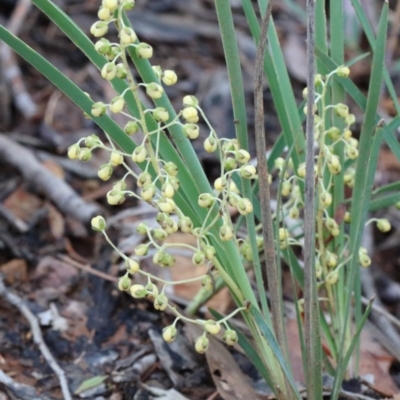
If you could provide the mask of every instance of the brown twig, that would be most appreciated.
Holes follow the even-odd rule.
[[[15,306],[28,321],[30,325],[34,341],[43,356],[50,367],[58,377],[63,395],[65,400],[72,400],[64,370],[59,366],[44,341],[43,337],[37,318],[29,309],[21,298],[7,289],[1,277],[0,278],[0,294],[6,301]]]
[[[271,12],[272,4],[272,0],[270,0],[262,20],[260,36],[257,51],[255,68],[254,91],[255,113],[255,138],[257,154],[258,171],[259,179],[259,193],[261,209],[261,215],[266,268],[270,296],[272,320],[274,331],[278,342],[287,359],[286,343],[284,329],[282,302],[281,285],[279,281],[275,251],[275,246],[271,208],[271,200],[268,179],[268,168],[265,159],[266,146],[264,120],[263,91],[263,67],[266,44],[267,44],[267,34]]]
[[[315,68],[315,0],[307,0],[307,91],[308,89],[307,102],[306,135],[306,169],[305,188],[304,235],[304,295],[305,331],[307,378],[307,393],[310,400],[316,400],[322,391],[321,360],[321,341],[319,327],[319,309],[314,257],[315,235],[315,191],[314,168],[314,110],[315,88],[314,84]]]
[[[84,223],[88,223],[94,215],[99,212],[99,207],[95,204],[91,203],[87,203],[64,181],[53,174],[40,163],[30,151],[9,139],[4,135],[0,135],[0,159],[9,163],[20,170],[25,179],[52,200],[62,212]]]
[[[14,102],[19,111],[24,115],[26,119],[30,119],[36,115],[38,110],[36,105],[31,98],[27,91],[15,56],[11,49],[3,42],[0,47],[0,58],[2,62],[4,76],[11,86],[14,98]],[[24,20],[30,9],[32,4],[31,0],[19,0],[7,25],[8,30],[15,35],[17,35],[22,25]]]

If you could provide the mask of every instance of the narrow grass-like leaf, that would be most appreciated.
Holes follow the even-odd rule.
[[[284,60],[272,17],[271,19],[268,34],[269,47],[266,51],[264,66],[264,70],[266,74],[273,99],[288,148],[295,142],[295,150],[293,154],[293,161],[296,168],[300,163],[304,161],[305,153],[305,143],[303,130],[301,122],[297,112],[297,107],[290,80]],[[258,43],[260,32],[259,24],[251,0],[242,0],[242,6],[254,40]],[[262,15],[265,11],[266,1],[260,1]]]
[[[244,94],[243,82],[238,48],[230,3],[225,1],[216,0],[215,4],[221,35],[225,58],[227,65],[228,75],[231,93],[234,117],[237,122],[235,125],[237,139],[241,148],[248,150],[248,139],[246,109]],[[256,231],[254,217],[254,213],[246,214],[246,221],[252,253],[257,286],[263,313],[269,322],[271,321],[268,305],[266,299],[266,295],[256,237]],[[244,193],[247,198],[251,199],[252,195],[251,184],[249,180],[242,179],[241,185]]]
[[[376,43],[377,39],[375,39],[374,34],[364,10],[359,0],[351,0],[351,2],[362,27],[367,38],[371,48],[376,49]],[[388,71],[385,65],[384,67],[383,72],[383,78],[387,87],[388,91],[390,95],[397,113],[400,117],[400,106],[397,95]],[[383,6],[384,8],[388,0],[384,0]]]
[[[352,354],[358,342],[363,328],[372,308],[373,303],[373,299],[371,299],[362,317],[358,323],[356,331],[352,338],[352,340],[343,358],[343,362],[339,365],[335,373],[335,380],[341,382],[344,378],[346,371],[346,367],[350,360]],[[340,394],[340,387],[334,386],[331,395],[331,399],[334,400],[338,398]]]
[[[249,311],[256,321],[257,325],[261,332],[264,336],[267,341],[281,368],[284,373],[287,380],[291,387],[293,392],[298,399],[302,398],[301,397],[298,391],[292,375],[287,367],[285,359],[277,342],[273,333],[270,328],[266,323],[262,315],[257,308],[252,305],[250,305]]]

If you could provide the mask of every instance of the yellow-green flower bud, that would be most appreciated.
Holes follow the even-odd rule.
[[[143,43],[139,43],[136,47],[136,52],[138,57],[141,58],[146,59],[150,59],[153,55],[153,48],[149,44],[142,42]]]
[[[160,212],[162,212],[168,214],[172,213],[176,208],[176,204],[175,203],[172,199],[168,198],[164,198],[166,199],[161,199],[157,202],[157,206]]]
[[[224,169],[227,171],[231,171],[237,168],[237,161],[232,157],[227,157],[224,164]]]
[[[124,27],[120,30],[119,35],[119,36],[121,44],[126,45],[132,44],[132,43],[136,42],[137,38],[137,36],[135,32],[129,27]]]
[[[120,277],[118,281],[118,289],[121,291],[126,291],[130,289],[131,285],[131,280],[127,275],[123,275],[125,276]]]
[[[241,166],[239,172],[242,177],[246,179],[250,179],[251,180],[256,178],[257,176],[257,172],[256,168],[252,165],[250,164],[245,165]]]
[[[176,84],[178,78],[175,72],[171,70],[165,70],[162,75],[162,81],[165,85],[170,86]]]
[[[126,187],[126,182],[122,180],[120,181],[118,181],[113,184],[113,190],[124,191],[125,191],[127,186]]]
[[[207,260],[212,261],[214,259],[216,252],[216,251],[214,247],[210,245],[205,245],[203,249],[205,255],[207,259]]]
[[[177,329],[175,328],[176,327],[172,325],[164,328],[162,332],[163,339],[168,343],[169,343],[173,342],[177,335]]]
[[[326,131],[326,134],[330,139],[334,140],[338,140],[340,138],[341,134],[341,132],[339,128],[335,127],[332,127]]]
[[[172,176],[176,176],[178,173],[178,169],[175,163],[171,162],[167,162],[164,166],[164,170],[166,171],[168,175]]]
[[[298,166],[297,171],[297,175],[302,178],[305,178],[306,174],[306,167],[305,163],[302,163]]]
[[[148,253],[149,244],[140,244],[135,248],[134,252],[135,251],[136,256],[140,257],[143,256],[147,255]]]
[[[144,201],[149,202],[153,199],[156,193],[156,190],[155,185],[151,184],[144,185],[141,191],[141,196]]]
[[[124,64],[122,63],[120,63],[116,65],[116,77],[120,79],[125,79],[127,75],[127,70]]]
[[[98,12],[97,14],[98,18],[102,21],[108,21],[111,19],[112,19],[113,14],[112,13],[108,8],[104,7],[100,7]]]
[[[112,61],[117,57],[118,57],[121,52],[121,47],[118,45],[112,45],[110,51],[106,54],[106,58],[110,61]]]
[[[162,293],[155,298],[154,303],[154,307],[156,310],[163,311],[167,308],[168,304],[168,299],[166,295]]]
[[[96,37],[101,37],[105,35],[108,31],[108,26],[107,22],[101,21],[97,21],[91,26],[90,31],[91,34]]]
[[[366,267],[370,266],[371,262],[371,260],[369,256],[365,253],[359,252],[359,261],[360,265],[366,268]]]
[[[212,291],[214,288],[213,280],[212,279],[210,275],[205,275],[202,280],[201,284],[203,289],[208,291]]]
[[[104,218],[101,216],[97,216],[91,219],[91,226],[93,230],[100,232],[104,231],[106,227],[106,223]]]
[[[100,102],[97,102],[93,104],[91,110],[91,114],[95,117],[100,117],[104,115],[106,111],[106,106],[104,103]]]
[[[250,155],[248,151],[241,149],[237,151],[236,151],[234,155],[235,155],[235,159],[241,164],[245,164],[249,162],[250,158]]]
[[[188,106],[183,109],[181,113],[182,113],[182,117],[189,123],[197,123],[199,119],[198,112],[196,108],[191,106]]]
[[[144,146],[145,145],[141,145],[136,147],[132,154],[132,160],[136,163],[141,163],[145,161],[147,157],[147,152]]]
[[[186,136],[187,137],[192,140],[197,139],[199,135],[199,129],[198,125],[191,123],[189,124],[185,124],[183,127],[183,131]]]
[[[133,275],[134,274],[138,272],[140,268],[139,263],[135,260],[131,258],[128,258],[125,263],[126,264],[127,272]]]
[[[125,101],[122,96],[117,96],[111,100],[110,109],[110,111],[114,113],[118,113],[122,112],[125,106]]]
[[[189,217],[185,216],[180,219],[178,225],[181,231],[185,233],[189,233],[192,231],[193,227],[193,223]]]
[[[385,233],[391,230],[391,225],[388,219],[382,218],[377,221],[377,227],[380,231]]]
[[[109,40],[105,38],[102,38],[95,43],[95,48],[98,53],[104,55],[110,52],[111,48],[111,45]]]
[[[284,167],[285,163],[285,160],[281,157],[277,157],[274,162],[274,164],[275,168],[280,170]]]
[[[150,184],[152,181],[151,174],[145,171],[141,173],[138,175],[137,186],[141,188],[145,186]]]
[[[139,124],[135,121],[128,121],[124,128],[124,132],[128,135],[132,135],[138,132],[139,128]]]
[[[223,340],[228,346],[232,346],[238,342],[238,337],[237,332],[231,329],[227,329],[224,334],[223,336]]]
[[[346,131],[345,129],[343,136],[344,140],[346,140],[346,141],[352,137],[352,131],[348,129]]]
[[[204,142],[204,150],[205,148],[206,152],[210,153],[215,152],[218,146],[217,138],[216,140],[213,136],[209,136]]]
[[[119,153],[115,151],[114,150],[111,154],[110,159],[110,164],[115,167],[116,166],[121,165],[123,162],[123,156]]]
[[[204,325],[205,330],[209,333],[213,335],[217,335],[220,332],[221,326],[219,322],[212,320],[207,320]]]
[[[134,8],[135,5],[135,1],[133,0],[122,0],[121,2],[123,10],[128,11]]]
[[[102,2],[102,6],[108,8],[111,12],[115,11],[118,7],[118,0],[103,0]]]
[[[198,205],[203,208],[209,208],[214,204],[215,200],[213,196],[211,194],[207,193],[202,193],[204,194],[199,195],[198,200]]]
[[[298,219],[300,214],[298,207],[295,204],[289,211],[289,217],[293,219]]]
[[[287,196],[291,193],[292,189],[292,186],[290,182],[286,180],[282,182],[281,188],[281,192],[282,196]]]
[[[346,78],[348,77],[350,73],[350,69],[346,66],[339,66],[336,72],[339,77]]]
[[[328,266],[328,267],[332,268],[336,267],[338,262],[338,258],[337,255],[328,251],[327,250],[326,257],[326,262]]]
[[[195,349],[198,353],[203,354],[205,353],[208,348],[209,344],[209,340],[205,335],[201,336],[195,340]]]
[[[346,149],[346,154],[348,158],[353,160],[357,158],[359,154],[357,148],[350,146],[349,145]]]
[[[237,207],[238,203],[241,198],[241,197],[232,193],[230,193],[228,197],[228,201],[231,206],[235,208]]]
[[[221,191],[226,187],[227,182],[225,176],[217,178],[214,182],[214,187],[216,190],[220,192]]]
[[[201,251],[199,250],[194,253],[192,257],[192,263],[195,265],[199,266],[204,264],[206,257],[205,259],[205,254]]]
[[[332,203],[332,196],[329,192],[325,191],[323,191],[320,196],[320,199],[321,203],[325,209],[326,208],[329,207]]]
[[[307,100],[308,96],[308,89],[309,88],[305,87],[302,92],[303,99],[306,100]]]
[[[349,110],[348,106],[342,103],[339,103],[334,106],[334,110],[337,115],[344,119],[346,119],[347,118],[349,114]]]
[[[143,298],[147,295],[147,291],[143,285],[137,284],[135,284],[130,287],[130,292],[132,296],[133,297],[139,299]]]
[[[104,164],[99,168],[98,172],[98,176],[101,180],[105,181],[109,180],[112,175],[113,171],[113,167],[109,164]]]
[[[326,283],[328,286],[332,286],[336,284],[337,283],[339,278],[339,274],[337,270],[332,270],[334,271],[330,271],[326,278]]]
[[[84,148],[79,152],[79,156],[78,157],[80,161],[84,161],[85,162],[89,161],[92,157],[92,153],[90,149],[86,148]]]
[[[163,240],[167,238],[168,236],[168,232],[161,228],[157,228],[153,230],[153,238],[157,240]]]
[[[70,146],[68,150],[68,158],[70,158],[72,160],[78,159],[79,155],[81,151],[79,144],[75,144],[71,146]]]
[[[353,124],[354,124],[356,119],[354,114],[349,114],[345,119],[346,124],[349,126]]]
[[[146,92],[149,97],[153,99],[157,99],[161,98],[163,93],[164,93],[164,89],[158,84],[153,82],[146,85]]]
[[[170,183],[166,182],[162,187],[162,193],[165,198],[173,198],[175,191],[173,187]]]
[[[346,211],[344,217],[344,222],[349,223],[351,222],[351,215],[349,211]]]
[[[321,74],[315,74],[314,81],[315,86],[317,87],[321,85],[323,85],[323,79]]]
[[[157,295],[158,297],[159,291],[157,285],[156,285],[151,282],[149,282],[146,286],[147,294],[147,298],[151,299],[153,300]]]
[[[124,192],[116,190],[112,190],[107,193],[107,200],[108,204],[113,205],[118,205],[122,204],[125,200]]]
[[[167,110],[163,107],[158,107],[153,110],[152,114],[155,120],[159,122],[167,122],[169,118],[169,114]]]
[[[192,106],[193,107],[197,107],[199,104],[198,100],[195,96],[191,95],[185,95],[183,99],[183,106],[186,107]]]
[[[253,206],[249,199],[245,198],[244,198],[240,200],[239,200],[236,207],[240,214],[245,215],[249,214],[249,213],[253,212]]]
[[[279,241],[286,241],[289,237],[289,233],[287,229],[285,228],[279,228],[278,235]]]
[[[162,226],[166,231],[168,234],[172,234],[178,231],[178,225],[175,220],[169,217],[165,219],[165,220],[162,224]]]
[[[228,241],[232,239],[233,237],[233,231],[231,227],[229,225],[225,224],[224,225],[220,227],[219,234],[221,240],[224,241]]]
[[[117,69],[114,63],[112,62],[110,62],[103,65],[101,72],[101,76],[105,79],[109,81],[110,81],[115,78],[117,70]]]

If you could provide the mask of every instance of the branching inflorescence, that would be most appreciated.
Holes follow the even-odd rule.
[[[234,345],[238,339],[236,332],[228,327],[227,321],[238,312],[246,309],[246,304],[219,321],[190,319],[179,312],[169,301],[165,293],[166,286],[200,280],[204,290],[213,291],[216,277],[228,278],[217,256],[217,249],[211,244],[212,228],[219,225],[219,241],[233,241],[240,250],[244,262],[254,260],[249,239],[238,238],[231,217],[231,207],[243,216],[253,212],[253,201],[243,196],[233,179],[235,174],[246,180],[257,180],[257,169],[250,163],[250,153],[239,147],[237,139],[220,139],[201,108],[196,97],[189,94],[183,98],[183,107],[173,119],[165,107],[145,109],[139,97],[139,90],[143,90],[151,100],[160,99],[164,92],[163,86],[174,85],[179,79],[174,71],[152,66],[157,81],[146,83],[136,82],[128,62],[127,50],[133,47],[138,58],[150,59],[154,51],[149,44],[138,41],[135,31],[124,23],[123,12],[132,9],[136,3],[132,0],[103,0],[98,15],[100,20],[91,26],[91,32],[98,40],[94,45],[97,52],[107,58],[100,75],[109,82],[115,78],[123,79],[129,85],[125,91],[111,100],[110,104],[95,101],[91,110],[92,117],[101,117],[108,111],[115,114],[122,113],[129,119],[123,130],[130,137],[141,131],[144,138],[130,155],[120,150],[109,140],[107,145],[96,135],[90,135],[69,148],[68,155],[71,159],[89,161],[94,150],[100,148],[110,152],[109,162],[101,166],[98,171],[99,178],[108,181],[116,168],[125,168],[126,173],[107,194],[107,202],[111,205],[121,205],[129,195],[145,201],[159,210],[156,219],[160,227],[152,229],[144,223],[138,224],[137,231],[147,238],[147,242],[137,246],[135,250],[136,259],[125,255],[113,244],[106,232],[106,221],[101,215],[92,219],[92,228],[101,233],[125,262],[126,272],[119,280],[118,287],[138,299],[147,298],[152,300],[156,309],[162,311],[169,309],[176,315],[175,322],[163,329],[163,338],[170,343],[177,335],[176,323],[181,319],[203,326],[205,332],[195,342],[195,349],[201,353],[205,352],[209,342],[206,334],[218,335],[222,324],[226,329],[223,338],[228,345]],[[322,300],[329,301],[331,311],[335,312],[337,291],[333,290],[339,279],[339,272],[352,255],[347,254],[346,240],[340,249],[331,245],[332,239],[344,232],[344,224],[351,224],[351,213],[347,210],[342,220],[338,219],[332,206],[333,176],[343,174],[344,183],[351,188],[354,184],[355,169],[353,165],[358,156],[358,141],[352,135],[351,127],[356,119],[345,104],[326,105],[326,90],[334,74],[345,79],[349,74],[349,67],[341,66],[325,77],[317,75],[315,79],[315,138],[319,151],[315,158],[317,207],[316,218],[316,272]],[[215,180],[213,193],[201,193],[198,198],[198,205],[208,210],[206,216],[199,227],[179,207],[173,199],[180,187],[178,165],[160,156],[160,137],[175,125],[180,125],[186,137],[191,140],[198,139],[200,130],[198,123],[201,117],[210,131],[203,145],[207,152],[216,152],[221,162],[220,176]],[[279,219],[279,228],[276,234],[276,247],[284,251],[289,246],[303,246],[300,238],[291,237],[291,227],[285,225],[286,217],[301,221],[303,205],[302,183],[305,177],[305,164],[300,164],[295,171],[293,161],[278,157],[275,162],[283,200],[282,210],[277,210],[273,217]],[[162,268],[175,266],[175,259],[170,251],[171,247],[185,247],[192,251],[192,263],[196,266],[208,264],[208,272],[202,276],[182,281],[167,281],[140,269],[139,258],[148,254],[150,249],[154,249],[153,262]],[[165,239],[179,230],[196,238],[196,245],[164,243]],[[129,92],[133,96],[138,112],[136,117],[127,112],[125,96]],[[113,43],[105,38],[110,23],[114,23],[118,30],[119,43]],[[342,119],[342,126],[326,128],[332,111]],[[361,248],[358,255],[360,265],[367,267],[371,262],[366,250]],[[135,178],[139,193],[128,190],[126,182],[127,177]],[[384,219],[379,219],[376,226],[383,232],[390,230],[390,223]],[[137,174],[127,165],[126,158],[142,166],[142,172]],[[147,279],[146,286],[131,282],[136,274],[143,274]],[[147,113],[156,121],[156,129],[150,130],[146,120]],[[338,144],[344,146],[344,158],[335,153]],[[261,252],[263,245],[262,237],[257,237],[257,246]],[[302,95],[307,98],[307,88]],[[299,299],[299,309],[304,300]]]

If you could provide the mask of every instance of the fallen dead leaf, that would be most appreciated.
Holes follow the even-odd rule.
[[[43,201],[38,197],[33,194],[28,192],[21,188],[19,188],[13,192],[5,199],[3,203],[5,207],[9,210],[17,217],[26,222],[29,222],[37,210],[43,205]]]
[[[24,259],[14,259],[2,265],[0,268],[1,273],[2,273],[7,284],[12,285],[17,282],[24,282],[28,279],[27,264]]]
[[[248,379],[242,372],[228,349],[215,338],[210,335],[207,335],[210,341],[208,350],[206,351],[205,355],[212,378],[221,397],[226,400],[236,399],[237,400],[249,400],[247,399],[257,400],[262,399],[255,391],[250,384]],[[184,329],[189,339],[193,341],[203,333],[203,329],[193,324],[187,324]]]

